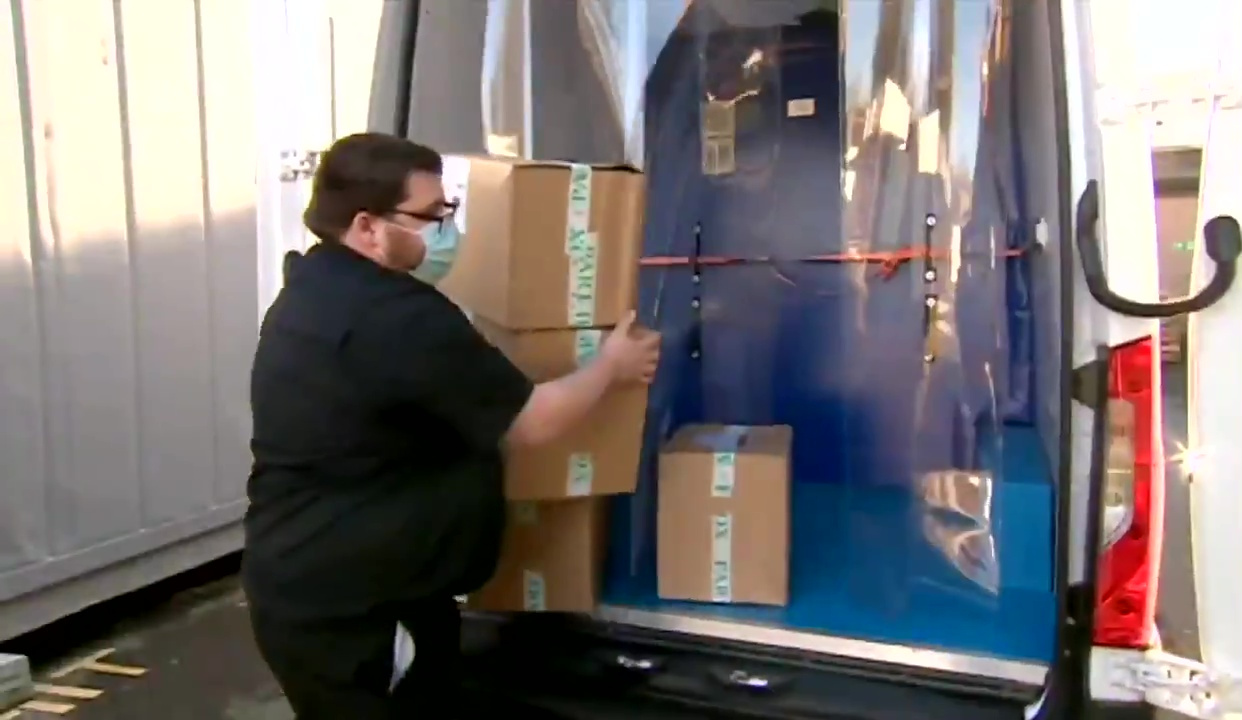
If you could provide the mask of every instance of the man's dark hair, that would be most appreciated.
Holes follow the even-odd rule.
[[[380,133],[358,133],[341,138],[322,154],[312,182],[312,195],[303,216],[304,225],[323,242],[338,242],[359,212],[383,215],[390,212],[406,199],[406,181],[412,173],[423,172],[438,175],[442,174],[442,158],[435,150],[399,137]]]

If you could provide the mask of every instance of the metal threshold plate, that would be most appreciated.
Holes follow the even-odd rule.
[[[673,632],[817,653],[826,655],[1020,683],[1037,687],[1043,685],[1047,669],[1044,664],[922,648],[912,646],[874,642],[680,613],[660,612],[604,605],[594,614],[598,620],[659,631]]]

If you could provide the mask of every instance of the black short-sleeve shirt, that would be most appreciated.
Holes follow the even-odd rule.
[[[494,573],[504,521],[500,442],[531,394],[532,383],[478,333],[461,310],[434,288],[403,273],[390,271],[341,246],[319,245],[289,264],[285,286],[264,317],[251,376],[253,468],[249,479],[243,578],[251,603],[291,617],[320,618],[357,615],[387,604],[474,591]]]

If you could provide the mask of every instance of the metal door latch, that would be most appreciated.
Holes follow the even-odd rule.
[[[622,654],[618,654],[615,658],[615,664],[620,668],[629,671],[644,673],[652,672],[658,669],[659,665],[658,661],[647,658],[635,658]]]
[[[294,182],[312,177],[319,166],[319,160],[322,153],[318,151],[296,150],[285,150],[281,152],[280,177],[281,182]]]
[[[1203,664],[1163,652],[1152,652],[1140,661],[1121,664],[1114,668],[1114,683],[1143,694],[1147,702],[1154,706],[1203,720],[1218,720],[1242,711],[1242,678],[1214,673]]]
[[[714,668],[708,671],[711,679],[723,686],[758,693],[766,693],[780,691],[790,685],[790,678],[779,676],[771,676],[752,673],[742,669]]]
[[[753,675],[741,670],[736,670],[728,675],[728,682],[734,685],[754,689],[760,689],[765,690],[769,688],[771,684],[767,677]]]

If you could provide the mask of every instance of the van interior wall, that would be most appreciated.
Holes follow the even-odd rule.
[[[952,89],[918,98],[919,79],[900,76],[919,43],[885,44],[886,7],[909,13],[913,3],[859,3],[851,8],[848,42],[871,46],[839,53],[837,15],[824,13],[735,26],[709,2],[695,2],[659,55],[646,86],[646,141],[649,194],[645,255],[770,258],[725,266],[644,268],[640,284],[641,315],[667,338],[663,366],[652,391],[640,491],[615,503],[605,597],[610,604],[743,621],[818,633],[1048,662],[1054,634],[1052,453],[1055,449],[1059,328],[1056,248],[1019,252],[1034,240],[1036,219],[1045,218],[1057,238],[1047,25],[1036,2],[1023,9],[1025,24],[992,4],[958,0],[947,19],[956,31],[932,52],[951,57]],[[790,604],[782,608],[665,602],[656,597],[656,448],[677,426],[700,422],[753,425],[784,424],[794,427],[791,553],[769,561],[791,563]],[[941,222],[935,231],[937,311],[925,329],[923,261],[905,262],[887,279],[870,263],[803,261],[824,253],[891,252],[921,247],[923,216],[931,211]],[[732,157],[704,161],[703,111],[712,100],[733,100]],[[895,104],[894,86],[913,100],[903,138],[868,129]],[[927,117],[938,111],[939,159],[931,172],[918,161]]]
[[[1029,255],[1031,317],[1033,321],[1031,412],[1049,467],[1055,469],[1059,452],[1061,384],[1060,380],[1062,331],[1061,322],[1061,239],[1059,182],[1057,163],[1058,140],[1053,110],[1054,83],[1050,49],[1053,45],[1048,19],[1049,0],[1033,0],[1014,4],[1012,59],[1014,70],[1011,76],[1013,103],[1009,123],[1021,155],[1021,185],[1014,184],[1023,203],[1022,212],[1032,223],[1045,222],[1048,242]]]
[[[695,0],[673,33],[648,27],[653,62],[644,91],[646,169],[649,186],[645,254],[775,259],[694,270],[689,267],[643,268],[640,284],[640,315],[665,334],[664,360],[652,392],[638,493],[615,499],[604,595],[607,604],[727,619],[809,632],[1025,660],[1050,661],[1055,627],[1052,557],[1061,342],[1056,158],[1046,1],[857,2],[849,6],[844,49],[836,14],[804,13],[818,1]],[[791,552],[769,562],[791,564],[790,603],[784,608],[664,602],[656,595],[656,450],[677,426],[701,422],[790,425],[794,428]],[[481,4],[423,0],[411,92],[410,136],[450,152],[481,152],[480,128],[509,127],[521,104],[488,73],[478,34],[486,19]],[[538,159],[620,161],[624,124],[614,119],[607,84],[573,18],[552,2],[531,2],[531,150]],[[933,234],[938,305],[930,335],[924,332],[922,261],[905,262],[886,280],[875,264],[803,262],[824,253],[920,250],[923,216],[930,211],[941,221]],[[715,134],[711,167],[704,165],[703,109],[710,98],[733,101],[731,142]],[[1031,244],[1038,220],[1047,222],[1047,246],[1004,257]],[[496,66],[525,63],[521,44],[508,43]],[[946,82],[928,91],[932,67]],[[934,362],[924,362],[931,336]]]

